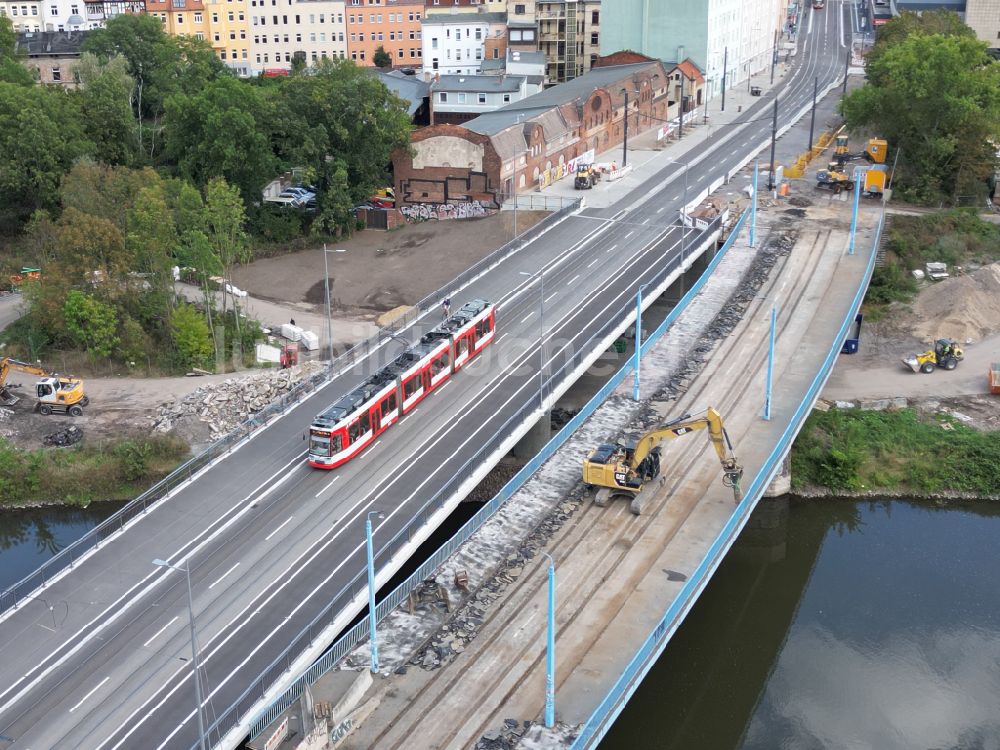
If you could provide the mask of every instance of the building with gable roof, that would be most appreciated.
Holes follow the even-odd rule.
[[[629,64],[600,66],[581,76],[460,124],[438,124],[413,132],[409,149],[396,151],[393,162],[397,204],[458,204],[474,200],[498,207],[509,194],[534,189],[543,175],[579,157],[593,156],[622,142],[624,133],[625,99],[628,91],[629,132],[634,134],[658,127],[680,113],[671,72],[698,69],[688,62],[669,67],[657,60],[645,60]]]

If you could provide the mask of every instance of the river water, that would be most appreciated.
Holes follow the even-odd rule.
[[[792,500],[764,502],[683,624],[601,745],[601,750],[784,749],[1000,749],[1000,504],[967,503],[945,507],[902,501],[870,503]]]
[[[872,503],[780,500],[763,502],[685,622],[602,743],[601,750],[866,749],[892,750],[953,749],[1000,750],[1000,504],[966,503],[944,507],[896,500]],[[87,509],[51,508],[0,512],[0,589],[7,587],[118,508],[118,504],[94,504]]]

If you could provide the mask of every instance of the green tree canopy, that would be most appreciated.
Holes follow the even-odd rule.
[[[225,78],[208,83],[199,93],[189,95],[180,93],[168,99],[166,113],[165,155],[176,164],[180,173],[204,188],[212,178],[222,177],[238,187],[247,202],[260,202],[262,188],[278,172],[278,162],[273,153],[266,122],[273,118],[267,113],[270,105],[265,91],[234,78]]]
[[[135,85],[127,70],[127,61],[122,57],[114,57],[103,65],[92,53],[84,53],[80,68],[82,84],[81,105],[84,129],[88,137],[94,144],[94,156],[98,161],[113,165],[127,165],[136,161],[139,153],[138,126],[132,103]]]
[[[172,339],[175,353],[179,365],[184,368],[199,367],[207,367],[211,365],[213,350],[213,345],[209,329],[204,319],[192,305],[182,304],[175,309],[171,322]]]
[[[870,130],[888,139],[891,146],[901,149],[900,172],[897,176],[897,185],[914,198],[925,201],[934,200],[943,195],[957,196],[973,194],[994,171],[997,144],[1000,140],[1000,66],[986,54],[986,45],[966,34],[926,34],[910,28],[899,40],[886,45],[867,65],[868,83],[844,99],[840,105],[850,130]]]
[[[118,324],[117,314],[114,307],[78,290],[71,290],[67,295],[64,308],[64,314],[68,331],[77,345],[84,349],[95,359],[109,357],[119,342],[117,334]]]
[[[30,86],[35,83],[33,75],[18,61],[16,53],[16,39],[11,20],[0,14],[0,81],[19,85]]]
[[[379,45],[375,51],[373,58],[373,62],[376,67],[383,68],[391,66],[392,62],[392,58],[382,45]]]
[[[0,223],[10,230],[24,222],[37,208],[55,208],[58,204],[58,188],[63,175],[77,157],[90,153],[92,148],[82,128],[78,99],[61,89],[37,86],[27,87],[0,82]]]

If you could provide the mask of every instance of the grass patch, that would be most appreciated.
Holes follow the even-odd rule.
[[[865,300],[865,312],[873,319],[879,319],[892,302],[909,303],[918,291],[919,285],[910,272],[915,269],[923,269],[926,262],[946,262],[949,266],[966,265],[971,262],[986,264],[1000,260],[1000,226],[981,219],[973,209],[953,209],[923,216],[894,215],[886,228],[885,263],[875,269]]]
[[[139,494],[174,469],[189,453],[187,445],[177,437],[157,435],[125,438],[91,445],[85,444],[67,448],[26,451],[17,448],[8,441],[0,440],[0,505],[10,507],[40,504],[86,505],[93,501],[129,499]]]
[[[947,415],[923,416],[912,410],[874,411],[832,409],[826,412],[813,411],[792,447],[791,458],[793,488],[816,486],[835,491],[893,490],[924,494],[952,491],[994,496],[1000,486],[1000,432],[978,432]]]

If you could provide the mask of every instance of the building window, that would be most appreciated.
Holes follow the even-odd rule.
[[[448,102],[448,96],[447,92],[439,92],[439,102],[444,103]]]
[[[525,14],[525,4],[515,4],[515,8],[514,11],[515,15],[521,15]]]
[[[357,40],[356,38],[357,34],[353,32],[352,32],[350,36],[350,41],[352,42],[356,42]]]
[[[592,32],[591,35],[591,42],[590,42],[592,46],[599,46],[599,36],[598,32]]]
[[[432,58],[432,70],[438,70],[439,68],[439,63],[438,58]]]
[[[231,31],[229,32],[230,36],[230,40],[235,40],[236,37],[235,32],[236,31]]]
[[[465,93],[459,93],[458,96],[458,102],[461,103],[465,103],[466,101],[466,97]]]
[[[476,28],[475,33],[475,39],[477,40],[481,40],[482,38],[482,31],[480,28]]]
[[[57,66],[53,66],[51,70],[52,80],[54,82],[61,82],[61,69]]]
[[[179,24],[183,24],[184,18],[184,17],[183,13],[178,13],[177,16],[177,23]]]
[[[228,15],[228,20],[229,22],[233,22],[235,20],[234,13],[232,12],[228,12],[227,17]]]
[[[216,13],[212,13],[212,15],[211,20],[213,24],[217,24],[219,19],[218,18],[218,14]]]
[[[350,15],[349,18],[349,24],[354,24],[355,20],[355,19],[354,15]]]
[[[241,29],[240,32],[240,39],[246,40],[245,39],[247,38],[245,29]]]
[[[499,59],[499,48],[493,48],[492,53],[493,51],[493,59]]]
[[[511,95],[509,94],[504,94],[503,97],[503,102],[506,103],[510,103],[511,101]]]
[[[50,6],[50,15],[53,16],[58,16],[58,7],[53,5],[54,6]],[[55,73],[57,69],[53,69],[53,73]]]
[[[486,104],[487,102],[487,98],[485,93],[480,93],[477,95],[478,99],[478,103],[481,104]]]
[[[222,60],[226,60],[227,58],[227,54],[226,50],[221,50],[219,54],[220,54],[220,59]]]
[[[400,47],[397,51],[397,57],[401,59],[404,58],[404,50]]]
[[[383,41],[383,32],[379,31],[377,34],[377,37],[378,41]]]
[[[196,39],[200,40],[204,40],[204,36],[203,32],[200,32],[200,31],[195,33],[195,35]]]
[[[245,16],[244,12],[239,12],[238,16],[238,20],[241,22],[245,21]]]
[[[296,33],[295,38],[296,43],[301,43],[302,39],[301,33]]]
[[[203,18],[202,13],[198,12],[197,11],[194,15],[194,22],[198,24],[200,24],[203,22]]]
[[[359,33],[359,40],[360,42],[364,42],[365,40],[365,34],[366,33],[363,32]]]
[[[591,24],[595,26],[599,24],[599,18],[600,12],[595,10],[592,14]]]

